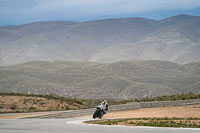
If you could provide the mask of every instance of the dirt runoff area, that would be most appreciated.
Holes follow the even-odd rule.
[[[182,118],[190,118],[188,117],[200,118],[200,104],[195,104],[197,105],[180,106],[176,107],[166,107],[148,108],[143,108],[136,110],[121,111],[117,112],[109,112],[105,115],[104,115],[103,119],[110,119],[127,118],[142,118],[146,117],[147,118],[151,117],[156,117],[161,118],[166,117],[173,118],[171,117]],[[79,119],[84,119],[90,118],[93,116],[91,115],[89,116],[75,117]]]

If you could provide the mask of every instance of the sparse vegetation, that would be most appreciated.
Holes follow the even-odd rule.
[[[0,101],[2,104],[1,103],[0,113],[14,113],[27,112],[46,111],[57,111],[75,109],[87,108],[86,100],[73,98],[67,98],[55,95],[56,94],[42,95],[31,94],[13,93],[0,93]]]
[[[175,63],[164,61],[125,61],[112,63],[102,64],[87,62],[78,62],[56,61],[52,62],[38,61],[34,61],[16,65],[10,66],[0,67],[0,92],[17,92],[31,94],[41,94],[46,95],[47,93],[51,97],[50,93],[56,94],[61,96],[70,97],[74,97],[86,99],[119,99],[117,100],[126,99],[131,99],[135,98],[139,99],[145,96],[149,97],[149,98],[157,96],[168,95],[172,95],[178,92],[183,93],[187,93],[191,92],[196,93],[200,93],[199,89],[200,79],[198,63],[194,63],[193,65],[180,65]]]
[[[36,111],[38,109],[35,107],[31,107],[30,106],[29,111]]]
[[[4,98],[10,98],[17,99],[22,102],[20,103],[15,102],[17,101],[11,100],[10,101],[10,102],[6,104],[1,106],[0,113],[4,113],[25,112],[46,111],[54,111],[76,109],[83,109],[95,107],[101,102],[103,101],[101,100],[94,100],[84,99],[72,98],[68,98],[61,96],[59,96],[53,93],[45,95],[32,94],[14,93],[0,93],[0,100],[4,101]],[[117,104],[121,104],[125,102],[123,101],[108,100],[109,104],[112,105]],[[10,110],[6,109],[8,105]]]
[[[14,102],[12,105],[11,103],[10,109],[12,110],[16,110],[17,108],[17,106]]]
[[[164,127],[174,127],[191,128],[200,128],[200,118],[174,118],[176,117],[170,118],[167,117],[163,118],[140,118],[122,119],[104,120],[90,121],[86,122],[92,124],[111,125],[121,125],[136,126],[147,126]]]
[[[23,112],[44,111],[57,111],[61,110],[80,109],[84,109],[96,107],[102,100],[86,99],[72,98],[68,98],[61,96],[59,96],[53,93],[45,95],[32,94],[12,93],[0,93],[0,96],[2,96],[2,98],[6,96],[15,96],[24,97],[22,100],[22,104],[20,105],[13,101],[8,105],[11,110],[10,112]],[[138,99],[122,100],[112,100],[108,99],[108,101],[109,105],[128,104],[126,103],[133,102],[140,102],[159,101],[166,101],[183,100],[200,98],[200,94],[186,93],[188,94],[180,94],[169,96],[165,96],[149,98]],[[6,113],[10,111],[5,110],[6,107],[7,109],[7,105],[3,106],[1,105],[0,113],[4,112]],[[39,99],[41,98],[45,98],[43,100]],[[54,100],[56,101],[51,101]],[[47,102],[50,101],[52,102]],[[28,105],[28,109],[27,107]]]
[[[71,103],[76,103],[82,105],[84,105],[85,100],[76,98],[68,98],[61,96],[55,95],[57,94],[51,93],[46,95],[34,94],[17,93],[0,93],[0,96],[19,96],[34,97],[42,97],[44,98],[57,100]],[[24,102],[26,102],[25,100]]]
[[[183,94],[184,93],[180,94],[179,94],[167,96],[161,96],[150,98],[146,97],[146,98],[139,99],[135,99],[135,101],[139,102],[143,102],[156,101],[172,101],[181,100],[196,99],[200,98],[200,94],[189,93]]]
[[[64,108],[67,110],[69,110],[69,107],[67,106]]]

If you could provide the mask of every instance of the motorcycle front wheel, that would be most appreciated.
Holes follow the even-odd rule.
[[[98,112],[96,110],[93,114],[93,119],[96,119],[97,115]]]

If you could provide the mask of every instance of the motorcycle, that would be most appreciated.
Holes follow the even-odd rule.
[[[96,109],[94,113],[93,114],[93,119],[96,119],[98,117],[100,120],[102,118],[104,114],[101,108],[100,107],[96,107]]]
[[[96,119],[97,117],[101,119],[102,118],[105,113],[106,115],[106,111],[108,111],[108,105],[106,100],[104,100],[98,107],[97,105],[95,112],[93,114],[93,119]]]

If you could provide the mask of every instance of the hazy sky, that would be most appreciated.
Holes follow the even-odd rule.
[[[0,25],[10,25],[21,24],[36,21],[59,20],[82,21],[107,18],[120,17],[146,17],[155,19],[159,19],[174,15],[181,14],[200,15],[200,0],[0,0]]]

